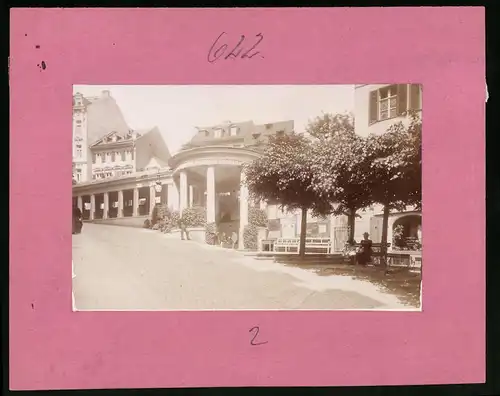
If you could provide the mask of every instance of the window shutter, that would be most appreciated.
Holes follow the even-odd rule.
[[[370,92],[369,103],[369,124],[371,124],[378,121],[378,91],[372,91]]]
[[[420,84],[411,84],[410,87],[410,106],[409,106],[411,110],[421,110],[421,95]]]
[[[407,110],[408,103],[407,102],[407,84],[399,84],[397,88],[398,113],[398,115],[403,115]]]

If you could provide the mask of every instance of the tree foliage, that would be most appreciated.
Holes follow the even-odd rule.
[[[310,140],[301,135],[295,134],[269,138],[269,143],[263,151],[262,156],[245,166],[246,182],[252,199],[277,202],[289,210],[301,209],[302,213],[301,238],[299,252],[301,256],[305,253],[305,243],[307,210],[311,209],[316,215],[330,212],[330,206],[328,202],[320,197],[312,185],[313,147]]]
[[[366,144],[370,168],[367,173],[368,184],[374,201],[384,206],[381,243],[382,241],[383,264],[386,264],[386,256],[388,232],[388,219],[391,210],[405,210],[406,206],[413,206],[417,209],[421,209],[422,187],[422,123],[420,117],[417,113],[410,113],[410,123],[398,122],[390,127],[385,134],[377,135],[369,135]]]
[[[313,187],[322,198],[332,203],[332,215],[347,215],[350,228],[349,240],[354,240],[354,230],[355,218],[360,216],[356,212],[372,204],[372,199],[367,181],[367,156],[366,139],[354,134],[354,121],[352,115],[337,115],[325,114],[309,124],[307,129],[311,135],[317,137],[314,150],[313,177]]]
[[[323,114],[310,121],[306,127],[306,132],[313,137],[320,140],[330,140],[339,135],[347,136],[354,135],[354,117],[352,113],[336,114],[334,115],[330,113],[323,113]]]

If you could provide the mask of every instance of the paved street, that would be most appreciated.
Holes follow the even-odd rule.
[[[76,277],[73,281],[76,306],[80,310],[123,310],[217,309],[405,309],[394,296],[381,292],[372,284],[348,277],[332,276],[320,276],[304,269],[288,267],[265,260],[256,260],[239,252],[177,239],[159,232],[134,228],[91,224],[85,223],[82,234],[73,236],[73,258]]]

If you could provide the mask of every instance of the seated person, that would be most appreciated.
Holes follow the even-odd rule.
[[[356,259],[357,263],[361,265],[365,265],[369,262],[370,262],[372,254],[372,242],[369,238],[369,235],[366,231],[363,235],[364,239],[360,242],[361,247],[360,245],[359,249],[356,254]]]

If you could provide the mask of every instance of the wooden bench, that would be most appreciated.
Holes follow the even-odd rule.
[[[380,258],[382,254],[382,243],[372,243],[372,253],[370,261],[373,264],[379,264],[380,262]],[[356,259],[356,256],[349,256],[346,258],[354,264]],[[350,245],[354,248],[358,248],[362,246],[361,243],[357,243],[353,245]],[[387,249],[389,249],[391,245],[390,243],[387,243]]]
[[[313,237],[309,237],[305,239],[306,244],[305,249],[305,254],[331,254],[331,242],[330,238]],[[300,238],[277,238],[273,245],[273,251],[276,253],[299,253]]]

